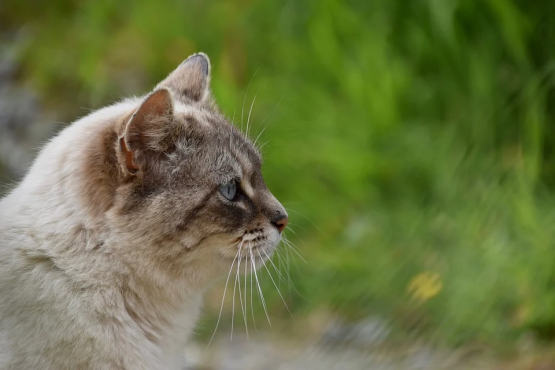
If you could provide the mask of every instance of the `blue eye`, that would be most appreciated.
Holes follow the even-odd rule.
[[[223,196],[229,200],[233,200],[235,198],[237,190],[237,186],[235,180],[230,182],[219,186],[219,189]]]

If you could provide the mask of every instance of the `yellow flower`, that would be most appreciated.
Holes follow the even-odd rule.
[[[426,301],[430,299],[439,294],[442,288],[442,282],[439,274],[434,272],[425,271],[413,277],[409,283],[406,291],[410,294],[413,299],[420,301]]]

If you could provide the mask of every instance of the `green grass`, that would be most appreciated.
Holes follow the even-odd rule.
[[[69,119],[83,113],[78,107],[100,107],[124,94],[144,93],[188,55],[199,50],[209,53],[213,64],[213,90],[221,107],[238,125],[256,96],[252,114],[252,137],[264,130],[265,177],[272,191],[289,207],[294,235],[289,235],[309,263],[290,268],[294,284],[306,300],[294,294],[287,300],[299,316],[323,308],[352,319],[373,315],[388,317],[400,327],[421,332],[452,344],[468,342],[510,342],[530,330],[549,340],[555,332],[554,183],[554,90],[555,22],[550,21],[555,10],[548,0],[531,2],[503,0],[471,1],[440,0],[316,1],[191,1],[52,1],[31,8],[12,0],[0,4],[0,28],[20,31],[13,47],[22,66],[21,80],[40,91],[46,104]],[[423,271],[440,275],[441,292],[425,301],[412,298],[407,289],[412,279]],[[285,311],[269,281],[264,285],[274,315]]]

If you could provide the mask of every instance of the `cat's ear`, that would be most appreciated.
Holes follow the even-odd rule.
[[[126,124],[124,133],[119,140],[119,145],[121,152],[122,160],[129,171],[134,172],[138,170],[142,161],[150,154],[164,152],[171,146],[172,134],[175,130],[175,123],[173,113],[173,102],[171,92],[165,88],[160,88],[148,95]]]
[[[209,88],[210,76],[210,62],[208,57],[203,53],[198,53],[189,57],[183,62],[164,80],[157,85],[157,88],[164,87],[169,88],[174,94],[176,98],[186,102],[198,102],[203,103],[210,100],[210,92]]]

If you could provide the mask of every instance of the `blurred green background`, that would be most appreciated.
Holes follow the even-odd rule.
[[[42,107],[68,123],[80,116],[127,95],[145,93],[189,55],[202,50],[210,56],[213,66],[212,89],[220,107],[238,125],[245,124],[252,103],[251,137],[261,134],[265,159],[264,172],[269,187],[289,210],[292,232],[287,235],[308,263],[291,252],[288,272],[297,292],[281,283],[287,304],[299,322],[318,312],[352,321],[377,316],[387,320],[402,337],[408,333],[451,345],[478,343],[513,345],[525,334],[547,342],[555,338],[555,5],[552,1],[469,0],[279,1],[161,1],[55,0],[33,3],[5,0],[0,3],[0,50],[17,64],[16,82],[36,92]],[[263,286],[271,317],[288,322],[288,313],[269,279]],[[208,310],[208,317],[217,316],[219,301]],[[256,316],[261,323],[265,316],[258,305]],[[205,330],[211,333],[214,320],[208,319]]]

